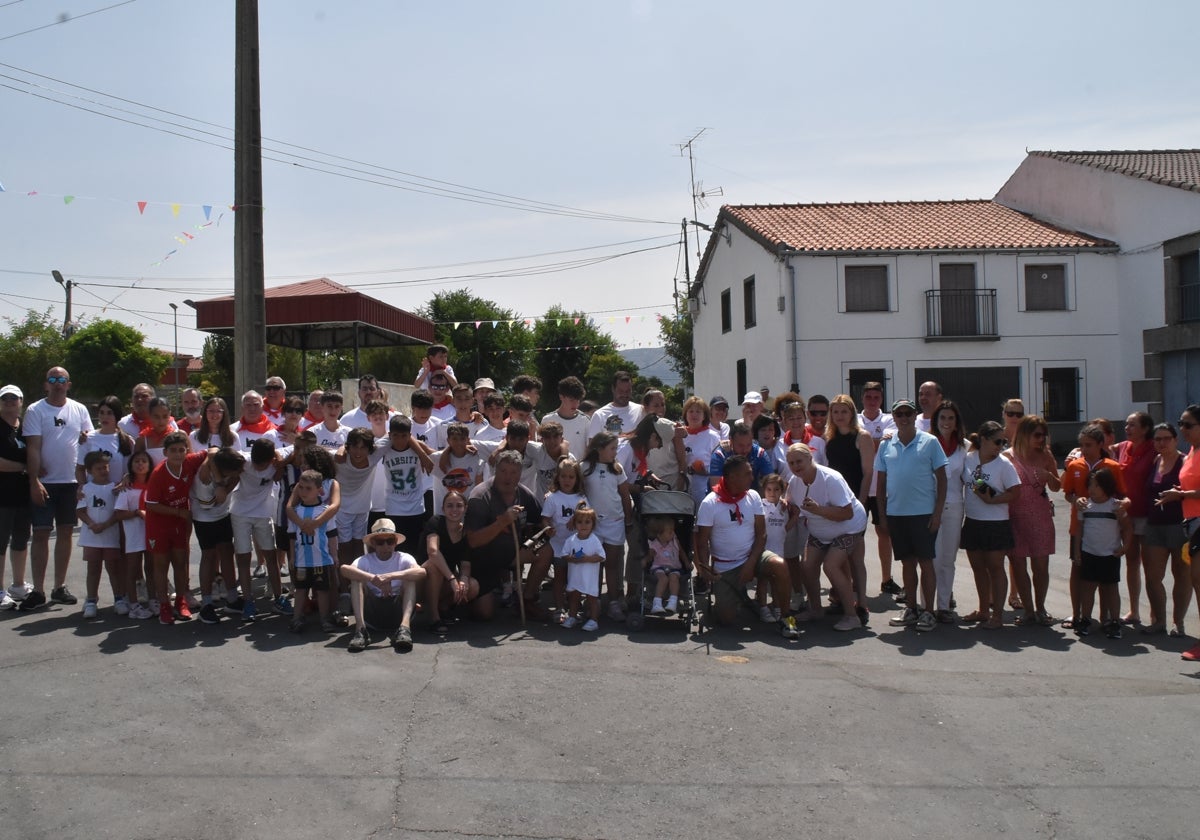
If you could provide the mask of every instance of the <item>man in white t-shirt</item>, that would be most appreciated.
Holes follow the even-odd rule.
[[[413,646],[411,620],[417,593],[427,573],[410,554],[398,550],[397,545],[404,540],[390,519],[383,518],[376,521],[363,541],[368,552],[352,563],[341,567],[340,573],[349,583],[356,624],[355,632],[350,641],[348,650],[355,653],[364,650],[370,642],[369,630],[385,632],[393,646],[399,652],[409,652]]]
[[[933,381],[926,381],[919,386],[917,401],[920,409],[920,413],[917,418],[916,427],[919,431],[923,431],[936,435],[936,431],[932,429],[932,418],[937,408],[944,399],[943,391],[940,385]]]
[[[596,410],[589,423],[588,436],[589,440],[601,431],[608,431],[618,435],[632,431],[641,418],[641,406],[630,402],[633,390],[632,376],[627,371],[619,371],[613,376],[612,389],[612,402]]]
[[[373,400],[382,399],[382,394],[375,376],[367,373],[359,378],[357,387],[358,401],[357,407],[345,413],[341,419],[341,424],[349,428],[370,428],[371,424],[365,409],[366,405]]]
[[[242,412],[238,421],[230,427],[238,439],[237,447],[243,454],[248,455],[254,442],[260,439],[267,439],[278,446],[279,442],[275,424],[271,422],[264,412],[264,398],[257,392],[252,390],[245,393],[242,399]]]
[[[791,581],[784,559],[765,550],[766,530],[764,510],[760,496],[751,488],[754,478],[753,470],[745,456],[733,455],[725,460],[721,479],[700,504],[697,515],[695,567],[713,589],[715,619],[724,625],[736,621],[740,606],[756,611],[746,592],[746,586],[757,578],[760,585],[770,585],[776,608],[781,611],[780,632],[786,638],[799,638],[798,630],[790,609]]]
[[[282,426],[284,421],[284,405],[286,398],[286,384],[280,376],[269,376],[264,385],[264,415],[277,426]]]
[[[859,416],[860,426],[871,434],[876,453],[882,440],[894,434],[897,428],[891,414],[882,411],[884,396],[882,383],[873,381],[864,384],[862,395],[863,410]],[[881,571],[881,594],[896,597],[902,596],[904,591],[894,580],[892,572],[893,555],[890,536],[880,519],[877,495],[878,476],[873,473],[866,507],[873,523],[878,545],[878,552]]]
[[[23,434],[27,449],[27,471],[30,488],[32,535],[30,556],[34,589],[21,606],[24,612],[46,603],[45,580],[49,557],[49,538],[51,530],[56,530],[54,584],[49,597],[50,602],[72,605],[78,602],[65,585],[72,546],[73,531],[77,521],[76,507],[77,497],[76,468],[80,435],[94,428],[87,408],[67,396],[71,385],[70,376],[64,367],[53,367],[46,374],[46,397],[30,405],[23,420]]]

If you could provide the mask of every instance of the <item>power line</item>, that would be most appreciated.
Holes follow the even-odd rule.
[[[122,0],[124,1],[112,5],[73,16],[69,16],[65,14],[60,15],[59,19],[51,23],[20,32],[0,37],[0,41],[4,41],[24,35],[67,23],[75,20],[104,12],[135,2],[135,0]],[[21,0],[14,0],[14,2],[3,4],[6,5],[12,5]]]
[[[468,186],[357,160],[290,143],[263,138],[270,143],[319,155],[330,160],[323,160],[264,145],[264,150],[286,157],[281,158],[264,155],[264,159],[335,176],[437,197],[535,213],[604,221],[653,224],[671,224],[663,221],[596,211],[526,198]],[[229,145],[176,131],[171,128],[215,138],[228,143],[227,135],[136,112],[7,75],[2,75],[11,81],[112,111],[163,124],[168,128],[128,119],[10,85],[0,85],[14,91],[117,121],[231,151]],[[3,67],[89,92],[104,97],[229,132],[227,127],[78,85],[1,62]],[[352,166],[331,161],[344,161]]]

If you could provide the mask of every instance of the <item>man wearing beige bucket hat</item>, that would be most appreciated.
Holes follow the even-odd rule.
[[[363,541],[367,552],[352,563],[341,568],[341,575],[349,582],[356,627],[348,648],[352,653],[364,650],[371,641],[369,631],[384,632],[398,653],[412,650],[411,620],[418,590],[426,572],[410,554],[398,550],[398,545],[404,541],[403,535],[398,534],[392,519],[382,518],[375,522]]]

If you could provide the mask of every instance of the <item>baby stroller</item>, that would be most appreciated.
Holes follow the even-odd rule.
[[[693,556],[693,537],[695,522],[695,503],[689,493],[669,490],[654,490],[641,495],[639,517],[644,527],[647,517],[671,517],[675,523],[675,534],[686,560],[685,566],[689,566]],[[627,617],[627,627],[636,632],[644,627],[647,618],[662,619],[677,623],[685,634],[689,632],[696,620],[696,602],[691,571],[686,567],[681,574],[678,607],[673,615],[652,615],[650,609],[654,593],[655,581],[649,577],[649,566],[643,562],[637,609],[630,611]]]

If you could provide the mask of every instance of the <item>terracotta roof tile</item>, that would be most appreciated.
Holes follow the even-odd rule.
[[[1179,150],[1079,151],[1031,151],[1029,154],[1105,170],[1177,188],[1200,192],[1200,149],[1183,149]]]
[[[773,251],[781,246],[797,251],[814,252],[1049,249],[1112,248],[1114,243],[1084,234],[1066,230],[988,200],[724,206],[720,213]]]

